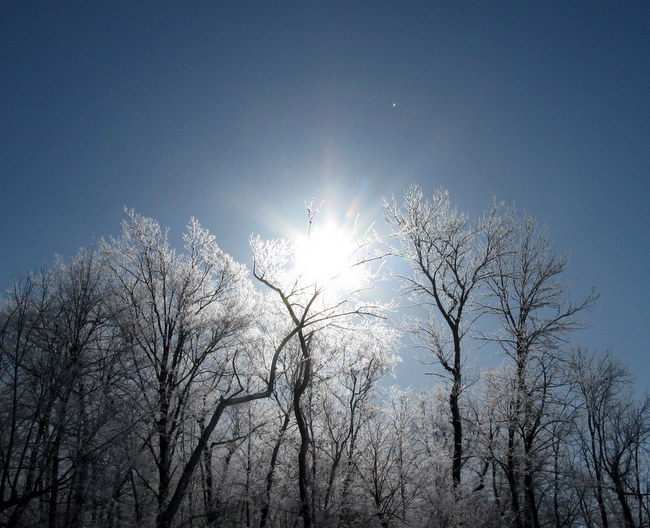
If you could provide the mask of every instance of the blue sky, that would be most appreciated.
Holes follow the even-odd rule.
[[[100,237],[118,233],[124,205],[153,217],[179,235],[190,216],[196,216],[238,260],[249,262],[248,238],[251,232],[273,237],[304,221],[304,200],[325,199],[327,210],[342,215],[354,201],[363,221],[379,220],[381,196],[399,195],[412,180],[429,191],[444,186],[462,209],[479,213],[494,196],[534,215],[547,227],[558,251],[571,253],[569,280],[576,298],[595,284],[602,295],[578,341],[603,349],[612,348],[628,362],[643,388],[650,386],[648,322],[650,311],[648,179],[650,163],[650,3],[585,1],[543,2],[165,2],[56,2],[8,1],[0,5],[0,177],[2,182],[0,283],[7,287],[15,276],[51,263],[55,252],[67,256]],[[408,371],[417,384],[417,366]]]

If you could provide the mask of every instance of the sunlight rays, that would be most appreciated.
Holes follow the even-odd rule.
[[[332,223],[314,226],[309,234],[295,238],[295,268],[302,280],[308,283],[313,283],[318,287],[334,284],[338,288],[346,290],[361,287],[365,281],[366,272],[363,266],[359,264],[359,256],[360,246],[352,231]]]

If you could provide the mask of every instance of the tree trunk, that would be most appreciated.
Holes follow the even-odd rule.
[[[452,473],[455,498],[458,499],[457,495],[461,481],[462,458],[463,448],[463,435],[462,420],[460,408],[460,397],[462,389],[461,358],[461,347],[459,330],[458,326],[453,328],[454,347],[453,385],[449,395],[449,400],[452,419],[453,435],[453,444]]]
[[[212,447],[207,446],[203,453],[204,475],[203,474],[204,494],[204,507],[206,519],[206,526],[212,526],[216,521],[216,512],[214,506],[214,482],[212,470]],[[199,422],[199,430],[201,435],[203,435],[205,430],[205,426],[202,418]]]
[[[529,468],[527,468],[523,480],[526,517],[526,522],[527,526],[532,526],[532,528],[540,528],[535,494],[532,474]]]
[[[280,428],[278,438],[275,443],[272,453],[269,470],[266,477],[265,500],[260,513],[260,528],[265,528],[270,507],[271,495],[275,469],[280,448],[286,431],[290,422],[290,414],[288,411],[284,413],[284,418]]]
[[[50,491],[48,503],[48,528],[56,528],[57,524],[59,493],[59,487],[58,478],[60,458],[59,459],[60,443],[61,439],[58,433],[54,443],[51,464],[50,487]]]
[[[295,388],[293,402],[294,413],[298,427],[300,436],[300,445],[298,455],[298,478],[300,501],[300,512],[303,522],[303,528],[312,528],[312,512],[310,480],[308,457],[311,440],[309,433],[309,427],[301,406],[301,398],[308,386],[311,380],[311,359],[307,355],[301,368],[301,376]]]
[[[625,528],[636,528],[631,509],[628,503],[625,493],[622,480],[617,468],[614,468],[614,470],[610,472],[610,476],[614,485],[615,491],[622,510],[625,523]]]
[[[506,470],[506,477],[508,482],[511,498],[511,509],[514,516],[514,524],[515,528],[521,528],[523,524],[521,516],[521,510],[519,502],[519,489],[516,464],[515,459],[515,437],[514,424],[511,423],[508,428],[508,446]]]

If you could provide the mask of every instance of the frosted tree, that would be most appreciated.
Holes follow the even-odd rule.
[[[426,458],[415,443],[412,428],[414,417],[415,403],[410,392],[389,387],[382,396],[380,402],[376,402],[372,410],[360,431],[361,440],[355,462],[355,466],[358,477],[355,489],[352,523],[388,528],[392,526],[421,525],[425,516],[411,506],[422,496],[420,492],[424,482],[432,477],[425,462]]]
[[[646,526],[650,518],[648,508],[648,464],[649,460],[648,443],[650,439],[650,400],[647,396],[640,401],[634,401],[630,376],[625,366],[610,354],[598,356],[579,348],[572,362],[573,380],[577,389],[580,407],[576,425],[588,484],[587,490],[595,497],[600,524],[604,527],[616,526],[619,519],[623,521],[621,525],[630,528]],[[618,504],[618,508],[612,507],[612,503]]]
[[[192,218],[184,236],[186,253],[179,254],[170,247],[166,232],[153,220],[128,210],[128,219],[123,222],[122,236],[103,243],[102,252],[109,270],[111,301],[118,316],[117,322],[125,348],[129,350],[134,382],[138,387],[141,395],[142,415],[148,427],[142,439],[144,449],[150,453],[156,468],[156,484],[145,482],[156,493],[158,526],[168,526],[181,498],[190,461],[180,465],[176,457],[179,440],[183,432],[190,402],[209,390],[231,395],[240,391],[238,353],[251,319],[250,304],[245,300],[251,292],[245,268],[221,251],[210,234]],[[174,490],[173,473],[180,473],[181,478]]]
[[[464,387],[465,342],[468,333],[478,314],[476,296],[492,272],[491,263],[503,251],[509,225],[500,218],[498,206],[492,207],[482,218],[474,220],[452,206],[447,191],[437,190],[430,199],[425,197],[419,186],[413,184],[405,192],[403,202],[384,202],[385,216],[392,237],[396,240],[395,253],[407,260],[411,273],[399,275],[403,292],[422,312],[413,321],[411,327],[417,346],[431,353],[444,372],[449,384],[448,396],[453,432],[452,476],[454,488],[460,486],[463,461],[463,424],[461,408],[461,398]]]
[[[335,355],[320,375],[325,381],[322,391],[323,445],[329,468],[325,472],[328,476],[323,499],[323,508],[330,519],[328,524],[344,523],[351,502],[349,492],[354,476],[354,462],[356,458],[360,431],[369,418],[373,397],[377,397],[377,382],[392,371],[398,359],[395,353],[397,345],[397,334],[376,318],[356,326],[347,333],[332,332],[326,348]]]
[[[380,260],[382,256],[371,253],[372,234],[367,234],[348,243],[340,236],[333,236],[323,231],[314,222],[314,212],[308,207],[309,230],[306,237],[301,241],[280,239],[265,241],[258,237],[251,239],[254,263],[253,273],[258,282],[274,293],[277,305],[285,314],[285,331],[280,333],[287,339],[294,339],[300,352],[292,392],[293,403],[292,408],[300,436],[298,452],[298,481],[300,500],[300,514],[305,528],[311,528],[314,522],[313,481],[310,466],[309,454],[313,441],[303,399],[308,393],[314,380],[315,357],[314,350],[325,345],[321,335],[325,329],[335,327],[342,331],[348,331],[353,320],[377,315],[381,310],[380,305],[366,301],[362,294],[368,287],[369,264]]]
[[[110,326],[111,314],[104,302],[105,292],[104,271],[96,251],[83,249],[68,262],[59,261],[52,269],[33,274],[21,283],[16,283],[0,312],[0,434],[0,509],[8,526],[25,523],[29,524],[81,526],[86,505],[96,490],[94,478],[97,474],[111,473],[104,461],[104,455],[112,446],[118,444],[131,423],[127,409],[116,401],[124,402],[124,372],[118,359],[119,345]],[[38,498],[42,506],[38,514],[29,504]]]
[[[534,480],[544,461],[545,450],[551,443],[547,437],[553,423],[560,419],[559,414],[563,408],[561,391],[557,390],[562,383],[561,349],[571,333],[582,326],[577,314],[589,307],[595,298],[593,292],[580,302],[572,303],[568,296],[568,285],[560,279],[567,266],[567,257],[555,255],[545,234],[539,231],[533,218],[525,215],[521,224],[509,230],[508,251],[502,252],[490,263],[491,272],[487,277],[489,292],[483,302],[483,309],[498,318],[500,329],[490,339],[499,344],[506,358],[505,383],[512,385],[504,396],[506,404],[502,418],[507,423],[506,460],[501,462],[509,484],[511,504],[516,526],[537,528],[540,524],[538,516],[538,499]]]

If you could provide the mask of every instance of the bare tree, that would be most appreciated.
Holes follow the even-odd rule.
[[[330,468],[325,472],[328,476],[323,499],[323,508],[328,515],[327,524],[344,524],[350,504],[349,490],[353,479],[354,463],[357,454],[359,433],[369,417],[372,399],[377,396],[377,382],[393,369],[398,357],[394,355],[397,334],[378,320],[368,321],[347,333],[333,333],[327,347],[330,354],[335,353],[334,361],[330,361],[325,370],[325,380],[320,387],[324,434],[321,442]]]
[[[293,387],[293,411],[300,437],[298,453],[298,480],[300,499],[300,514],[305,528],[311,528],[314,522],[313,486],[308,455],[312,444],[308,416],[303,405],[303,398],[308,392],[314,380],[314,350],[316,346],[324,346],[320,336],[324,329],[335,326],[344,332],[351,319],[379,314],[379,305],[364,301],[360,295],[361,290],[367,287],[365,280],[351,282],[345,279],[349,274],[366,268],[370,262],[380,260],[382,256],[368,253],[372,237],[366,234],[356,242],[349,255],[345,255],[343,265],[339,263],[331,269],[321,268],[321,263],[312,261],[314,256],[322,258],[320,246],[309,248],[315,255],[307,255],[307,261],[319,271],[294,266],[304,250],[293,241],[280,240],[264,241],[258,237],[252,240],[254,263],[253,274],[257,280],[275,294],[279,307],[286,313],[286,328],[285,335],[296,340],[300,355]],[[314,235],[314,211],[308,207],[309,239]]]
[[[506,356],[511,379],[507,412],[507,458],[504,467],[510,490],[512,508],[517,526],[540,527],[534,480],[538,465],[536,460],[540,446],[550,446],[545,437],[551,423],[557,419],[554,390],[562,383],[560,349],[567,341],[569,334],[582,326],[577,317],[580,312],[588,308],[597,296],[593,292],[576,305],[568,299],[568,285],[559,279],[567,266],[567,258],[554,255],[545,234],[539,232],[533,217],[525,216],[520,226],[510,230],[508,250],[500,253],[491,263],[487,282],[489,293],[482,308],[497,317],[502,327],[491,339],[498,343]]]
[[[596,295],[574,303],[562,278],[568,260],[554,254],[548,240],[528,216],[519,225],[497,205],[475,220],[453,208],[444,190],[426,200],[418,186],[410,187],[401,203],[384,204],[395,250],[412,269],[400,273],[403,295],[412,301],[414,343],[431,354],[443,382],[424,392],[381,388],[379,381],[397,362],[397,334],[384,319],[385,309],[370,290],[386,255],[374,252],[372,232],[348,242],[338,230],[326,246],[310,206],[306,236],[295,241],[252,239],[253,274],[219,250],[212,236],[193,219],[188,225],[183,252],[172,249],[165,233],[155,221],[129,211],[121,235],[16,283],[0,300],[0,523],[4,526],[195,526],[308,526],[429,526],[510,526],[514,528],[589,526],[640,528],[650,523],[650,400],[635,398],[627,369],[610,355],[566,354],[568,342]],[[485,344],[502,352],[502,364],[483,371],[481,381],[471,388],[467,362],[471,344]]]
[[[154,220],[127,210],[128,220],[124,222],[122,237],[102,243],[102,251],[110,273],[111,295],[122,339],[131,353],[131,362],[142,399],[143,417],[150,429],[142,441],[155,463],[157,474],[155,489],[159,526],[169,525],[173,473],[178,471],[176,455],[189,403],[207,389],[229,391],[233,383],[237,384],[236,360],[241,338],[251,321],[245,294],[250,288],[244,267],[236,263],[219,249],[212,236],[192,218],[184,236],[187,254],[179,254],[170,248],[166,234]]]
[[[0,511],[10,511],[7,521],[8,526],[18,523],[33,499],[39,498],[45,506],[39,522],[56,527],[63,522],[69,526],[79,526],[89,495],[91,467],[101,465],[101,454],[109,443],[117,443],[129,424],[114,401],[124,374],[116,358],[115,339],[109,324],[110,315],[104,303],[103,269],[95,251],[83,249],[67,263],[61,261],[52,269],[33,274],[22,283],[16,283],[2,310],[0,337],[0,397],[3,411],[1,416]]]
[[[271,497],[274,485],[280,450],[285,440],[287,432],[291,424],[291,407],[290,402],[283,401],[279,393],[274,393],[274,398],[277,403],[277,407],[279,410],[280,424],[277,431],[277,435],[274,442],[265,481],[264,500],[260,512],[260,520],[259,527],[264,528],[267,524],[269,516],[271,501]]]
[[[421,521],[420,512],[412,510],[411,504],[418,500],[421,482],[431,477],[422,464],[425,458],[415,446],[411,427],[414,416],[414,402],[409,391],[402,391],[393,387],[386,390],[379,405],[375,405],[360,431],[361,444],[355,457],[355,470],[358,476],[354,497],[356,524],[382,527],[420,525]]]
[[[460,398],[464,388],[464,341],[471,326],[479,313],[475,311],[475,296],[490,276],[492,262],[503,250],[503,243],[508,233],[508,225],[499,218],[499,208],[495,205],[480,220],[473,220],[453,207],[445,190],[437,190],[430,199],[425,198],[421,189],[416,185],[411,185],[405,193],[403,202],[399,204],[393,199],[392,203],[385,202],[385,215],[391,234],[400,244],[394,251],[407,260],[412,270],[411,275],[400,275],[404,294],[412,298],[415,304],[422,308],[424,316],[416,319],[412,328],[418,345],[431,353],[446,373],[450,382],[449,401],[454,436],[452,462],[453,488],[460,486],[463,461],[463,427]]]
[[[625,528],[645,527],[649,520],[645,504],[647,500],[647,481],[642,473],[647,470],[647,443],[650,438],[650,400],[648,396],[636,403],[631,393],[631,379],[625,366],[609,353],[600,357],[588,354],[584,349],[578,349],[573,362],[573,372],[574,382],[578,390],[581,412],[577,427],[586,469],[592,475],[594,483],[591,489],[595,497],[602,527],[615,525],[613,519],[622,518]],[[609,507],[608,497],[611,492],[619,507],[616,511]]]

